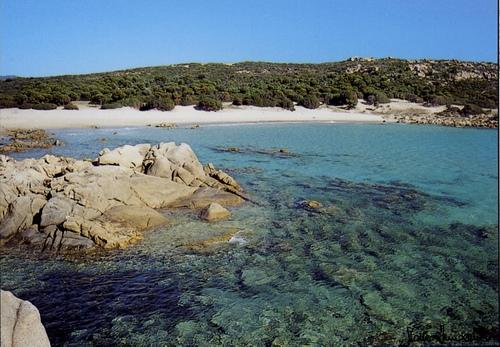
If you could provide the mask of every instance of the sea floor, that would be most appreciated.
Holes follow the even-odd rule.
[[[254,201],[232,210],[231,220],[215,223],[200,222],[195,212],[186,210],[164,211],[172,221],[171,225],[147,233],[143,241],[127,249],[95,254],[88,257],[48,257],[27,252],[24,248],[4,250],[0,259],[2,287],[37,305],[53,346],[109,345],[130,346],[226,345],[231,346],[358,345],[447,343],[495,345],[498,334],[498,175],[497,130],[459,129],[424,126],[324,124],[256,124],[244,126],[204,126],[199,129],[176,129],[134,128],[83,130],[60,130],[55,133],[67,146],[51,149],[52,153],[76,157],[94,157],[101,148],[135,143],[176,141],[190,143],[202,162],[212,162],[235,177]],[[302,202],[308,198],[322,203],[319,209],[307,208]],[[43,155],[46,150],[17,154],[18,158]],[[238,151],[226,151],[228,146],[238,147]]]

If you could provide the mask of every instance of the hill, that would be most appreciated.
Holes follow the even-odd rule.
[[[275,106],[293,110],[296,103],[308,108],[317,108],[320,104],[355,106],[359,97],[374,105],[388,102],[390,97],[431,105],[469,105],[467,109],[498,108],[498,65],[493,63],[467,62],[452,60],[417,60],[352,58],[346,61],[316,64],[300,64],[253,62],[244,62],[232,64],[211,63],[207,64],[194,63],[140,68],[102,73],[36,78],[8,78],[0,81],[0,108],[23,108],[50,109],[69,104],[73,101],[89,101],[105,109],[131,106],[143,110],[154,109],[169,110],[178,105],[195,105],[204,110],[216,110],[222,108],[222,102],[231,102],[236,105]]]

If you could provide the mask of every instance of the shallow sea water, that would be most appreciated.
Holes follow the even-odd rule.
[[[498,217],[497,130],[463,129],[427,126],[327,124],[250,124],[246,125],[205,125],[198,129],[125,128],[111,129],[58,130],[54,132],[66,145],[47,152],[81,158],[95,157],[100,149],[128,144],[176,141],[189,143],[203,163],[211,162],[233,175],[256,202],[232,210],[231,220],[210,224],[199,221],[193,211],[164,211],[173,219],[170,226],[146,233],[143,241],[127,249],[81,258],[48,259],[19,250],[4,250],[0,259],[2,286],[38,306],[53,346],[110,345],[131,346],[224,345],[231,346],[360,345],[439,343],[494,344],[498,329]],[[237,231],[231,242],[207,244],[202,240]],[[324,206],[320,212],[303,209],[299,203],[305,199],[317,200]],[[17,154],[16,158],[41,156],[48,151],[40,150]],[[269,154],[268,151],[287,147],[290,154]],[[241,152],[220,151],[227,146],[239,147]]]

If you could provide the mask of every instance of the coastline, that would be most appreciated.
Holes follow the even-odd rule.
[[[75,128],[136,126],[158,125],[162,123],[189,124],[259,123],[276,122],[328,122],[351,123],[381,123],[386,121],[381,115],[372,113],[352,112],[341,112],[327,108],[313,109],[308,109],[298,106],[294,112],[278,108],[263,108],[251,106],[245,106],[231,107],[215,112],[198,111],[192,106],[177,106],[174,110],[165,112],[155,110],[141,111],[128,107],[118,109],[104,110],[89,107],[74,111],[60,109],[47,111],[15,109],[0,109],[0,129],[28,128],[49,129]]]

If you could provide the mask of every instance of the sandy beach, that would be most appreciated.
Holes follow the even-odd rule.
[[[43,129],[66,128],[79,128],[96,126],[103,127],[136,126],[154,125],[162,123],[188,124],[195,123],[237,123],[260,122],[312,122],[316,121],[325,122],[380,122],[384,120],[381,115],[358,112],[342,112],[326,108],[321,108],[313,110],[297,106],[293,112],[279,108],[262,108],[250,106],[229,107],[217,112],[208,112],[195,110],[193,106],[178,106],[172,111],[164,112],[156,110],[140,111],[129,107],[109,110],[101,110],[83,105],[79,105],[81,110],[73,111],[59,109],[50,111],[11,109],[0,109],[0,128],[8,129],[17,128],[39,128]]]

